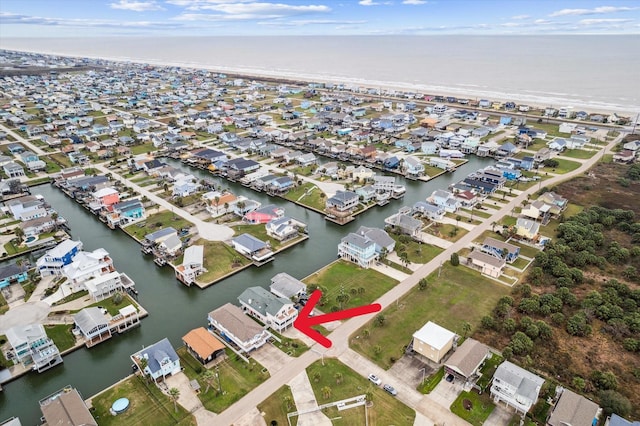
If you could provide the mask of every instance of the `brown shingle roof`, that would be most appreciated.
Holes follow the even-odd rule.
[[[247,341],[262,333],[263,331],[263,327],[243,313],[243,311],[238,307],[230,303],[228,303],[209,313],[209,316],[220,324],[236,337],[243,341]]]
[[[467,378],[473,374],[480,364],[485,358],[489,352],[487,346],[473,339],[469,338],[460,345],[447,361],[445,365]]]
[[[225,345],[217,339],[214,335],[210,333],[203,327],[200,327],[192,330],[184,336],[182,338],[183,342],[195,352],[203,359],[206,359],[214,353],[225,348]]]
[[[561,395],[549,419],[548,424],[552,426],[563,426],[569,424],[573,426],[588,426],[592,425],[593,421],[599,410],[599,406],[595,403],[567,389],[565,389]]]

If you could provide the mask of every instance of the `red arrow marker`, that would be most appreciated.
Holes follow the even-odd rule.
[[[320,290],[315,290],[311,295],[307,303],[302,309],[294,322],[294,327],[326,348],[332,347],[332,341],[310,327],[321,324],[376,312],[381,311],[381,305],[376,303],[326,314],[315,316],[310,316],[313,309],[321,297],[322,294]]]

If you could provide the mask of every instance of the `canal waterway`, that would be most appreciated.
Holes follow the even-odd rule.
[[[153,263],[152,257],[143,255],[138,244],[120,230],[112,231],[95,217],[52,185],[43,185],[32,188],[32,193],[41,195],[69,222],[72,237],[83,241],[85,251],[102,247],[110,253],[118,270],[126,273],[135,281],[140,303],[149,313],[138,328],[90,349],[82,348],[64,357],[64,363],[41,374],[31,373],[5,385],[0,395],[0,421],[12,416],[19,416],[23,425],[37,425],[41,414],[36,401],[66,385],[73,385],[86,398],[111,385],[131,372],[130,354],[165,337],[176,347],[181,345],[181,337],[193,328],[206,325],[208,313],[226,302],[237,303],[237,297],[246,287],[257,286],[268,287],[271,277],[280,272],[286,272],[298,278],[303,278],[336,259],[339,240],[349,232],[353,232],[361,225],[383,227],[385,218],[404,205],[410,205],[427,197],[434,190],[458,181],[471,172],[490,164],[493,160],[473,156],[454,173],[448,173],[428,182],[397,179],[408,187],[404,199],[392,201],[384,207],[376,207],[359,216],[351,223],[341,226],[328,222],[321,215],[279,198],[273,198],[217,177],[212,178],[224,188],[228,188],[238,195],[244,195],[265,204],[272,203],[285,208],[285,214],[308,223],[309,239],[298,245],[277,255],[275,261],[258,268],[249,268],[204,290],[180,284],[174,277],[173,270],[167,266],[160,268]],[[209,173],[188,167],[168,158],[168,163],[191,173],[200,178],[211,178]]]

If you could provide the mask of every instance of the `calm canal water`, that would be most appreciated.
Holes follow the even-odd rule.
[[[308,223],[310,239],[278,255],[274,261],[260,268],[249,268],[204,290],[186,287],[176,281],[170,267],[157,268],[150,257],[142,254],[137,243],[120,231],[112,231],[88,212],[51,185],[44,185],[33,188],[31,192],[41,194],[70,223],[72,238],[83,240],[85,251],[102,247],[109,251],[118,270],[126,273],[134,280],[139,291],[139,301],[150,314],[138,328],[91,349],[82,348],[64,357],[64,364],[41,374],[29,374],[5,385],[0,395],[0,421],[12,416],[19,416],[23,425],[37,425],[41,414],[36,401],[68,384],[76,387],[86,399],[130,373],[130,354],[167,336],[176,347],[181,345],[181,337],[192,328],[206,325],[207,313],[227,302],[237,303],[237,296],[248,287],[257,285],[268,287],[271,276],[284,271],[298,278],[303,278],[336,259],[338,241],[349,232],[353,232],[361,225],[384,227],[383,219],[403,205],[410,205],[419,200],[424,200],[434,189],[443,188],[465,177],[469,173],[492,163],[489,159],[470,157],[470,161],[454,173],[444,175],[430,182],[405,181],[407,191],[403,200],[393,201],[383,208],[375,208],[359,216],[354,222],[342,227],[325,221],[320,215],[280,199],[272,198],[216,177],[223,187],[228,187],[235,193],[256,199],[264,204],[273,203],[284,207],[287,214]],[[166,160],[171,164],[182,168],[202,178],[212,176],[206,172],[188,168],[173,160]]]

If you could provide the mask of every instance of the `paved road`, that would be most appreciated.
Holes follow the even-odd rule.
[[[145,196],[150,200],[168,210],[172,211],[177,215],[191,222],[197,227],[199,235],[203,238],[210,241],[225,241],[229,239],[234,235],[234,231],[227,226],[206,222],[192,215],[181,208],[177,208],[167,201],[159,197],[147,189],[134,183],[102,165],[94,165],[95,168],[106,174],[111,174],[113,178],[121,181],[126,185],[131,187],[140,194]]]
[[[293,360],[286,369],[280,371],[223,412],[218,416],[217,421],[219,425],[231,425],[246,412],[254,407],[281,386],[290,381],[309,365],[319,359],[318,351],[329,357],[341,358],[350,354],[348,343],[349,336],[370,320],[371,316],[359,316],[346,321],[327,337],[334,343],[330,349],[326,350],[317,344],[313,346],[312,350]],[[420,278],[424,277],[435,271],[439,266],[450,258],[451,254],[460,250],[477,238],[486,230],[490,228],[492,222],[497,222],[503,217],[508,214],[526,198],[528,194],[534,193],[539,187],[533,186],[515,197],[490,217],[486,219],[462,238],[431,261],[420,268],[376,301],[382,305],[383,309],[410,291],[412,287],[416,285]],[[420,399],[415,399],[415,394],[409,394],[404,402],[414,409],[432,423],[461,424],[466,423],[453,414],[449,410],[426,396]],[[602,155],[597,155],[583,162],[579,168],[571,172],[553,177],[544,182],[545,186],[551,186],[584,173],[600,159]],[[604,147],[606,153],[622,139],[621,135]],[[364,375],[369,373],[358,368],[358,372]]]
[[[46,155],[47,153],[23,137],[18,133],[12,130],[1,124],[0,125],[0,129],[6,133],[14,138],[18,142],[24,145],[33,152],[38,155]]]

